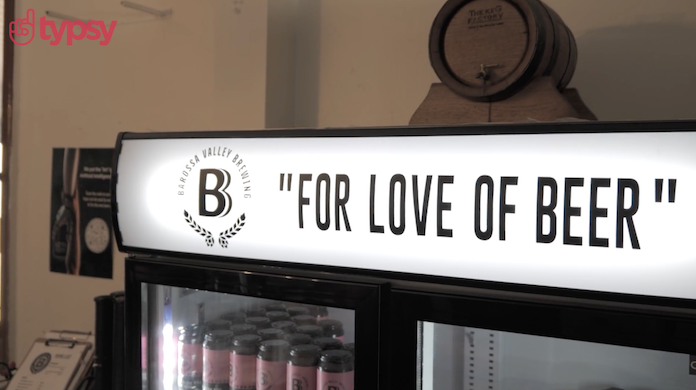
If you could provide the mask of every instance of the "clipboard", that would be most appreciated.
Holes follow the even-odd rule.
[[[86,377],[92,367],[94,361],[95,345],[95,336],[93,332],[74,331],[66,330],[52,330],[43,334],[45,338],[65,340],[81,341],[86,342],[91,344],[91,346],[84,357],[82,363],[74,380],[68,388],[68,390],[77,390],[83,378]]]
[[[90,339],[91,334],[80,333],[83,339],[79,340],[75,337],[66,337],[65,332],[59,332],[59,337],[41,337],[36,339],[26,356],[6,388],[6,390],[74,390],[89,369],[94,352],[93,343]],[[56,331],[46,332],[45,336],[55,336]]]

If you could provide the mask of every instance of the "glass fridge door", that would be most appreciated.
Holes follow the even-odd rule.
[[[690,358],[688,354],[668,352],[507,332],[458,326],[429,322],[419,322],[422,332],[422,390],[684,390],[696,390],[696,376],[690,372]]]
[[[398,321],[412,333],[402,335],[413,352],[409,361],[401,360],[399,364],[414,367],[413,374],[399,383],[400,388],[412,388],[422,390],[696,390],[696,313],[693,302],[634,297],[611,296],[616,300],[599,300],[596,293],[568,296],[525,293],[456,287],[447,287],[447,294],[418,292],[402,291],[394,294],[400,314]],[[396,355],[406,355],[407,346]],[[669,302],[675,306],[657,305]]]
[[[129,365],[142,376],[128,388],[151,390],[353,390],[357,387],[379,388],[375,380],[379,367],[379,286],[304,277],[159,264],[128,259],[126,299],[133,303],[128,321],[127,340],[139,351],[132,351]],[[366,354],[356,354],[355,342],[365,345]],[[140,341],[128,337],[138,334]]]
[[[297,389],[353,390],[353,358],[355,338],[355,315],[353,310],[244,296],[143,283],[143,296],[163,303],[153,315],[143,317],[143,334],[153,335],[152,340],[157,340],[155,361],[159,375],[149,385],[149,389],[208,390],[248,390],[263,389],[276,390]],[[159,323],[148,324],[148,319],[162,319]]]

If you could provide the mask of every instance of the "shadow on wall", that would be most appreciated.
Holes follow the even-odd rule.
[[[664,24],[659,23],[614,27],[596,30],[576,37],[579,55],[578,66],[571,87],[577,88],[585,102],[600,120],[668,120],[696,118],[696,25]]]
[[[268,0],[268,26],[267,47],[265,128],[317,127],[319,103],[319,92],[321,28],[321,0]]]

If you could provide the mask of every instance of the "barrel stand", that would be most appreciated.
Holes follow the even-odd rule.
[[[534,79],[521,91],[506,100],[495,102],[475,102],[458,95],[441,83],[433,83],[427,95],[410,120],[410,125],[446,125],[497,122],[554,121],[567,118],[587,120],[598,120],[584,103],[575,89],[566,89],[560,93],[556,87],[554,80],[550,77],[539,77]]]

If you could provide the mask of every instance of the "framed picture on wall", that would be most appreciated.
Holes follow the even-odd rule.
[[[50,272],[104,278],[113,278],[113,231],[111,219],[110,184],[113,149],[99,148],[88,149],[68,148],[54,148],[52,162],[51,208],[50,221]]]

